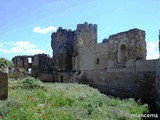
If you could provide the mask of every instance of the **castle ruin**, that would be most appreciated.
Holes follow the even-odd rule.
[[[102,43],[97,43],[97,24],[89,24],[86,22],[83,24],[78,24],[76,30],[68,30],[61,27],[55,32],[51,36],[51,45],[53,52],[53,56],[52,58],[45,54],[40,54],[32,56],[15,56],[12,60],[16,67],[21,67],[28,71],[30,68],[31,75],[38,78],[43,81],[54,82],[64,82],[68,83],[72,82],[89,84],[91,86],[97,88],[102,92],[108,94],[120,97],[128,97],[148,99],[156,99],[160,107],[160,76],[159,78],[160,61],[159,59],[151,60],[146,60],[146,50],[145,31],[136,28],[131,30],[119,33],[109,36],[109,38],[105,38]]]

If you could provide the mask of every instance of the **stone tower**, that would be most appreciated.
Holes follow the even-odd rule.
[[[92,45],[97,43],[97,25],[95,24],[89,24],[86,22],[83,24],[79,24],[77,25],[76,36],[78,46],[85,46]]]
[[[79,24],[78,23],[77,28],[75,31],[63,29],[64,28],[60,27],[59,28],[57,31],[57,32],[52,33],[51,38],[51,46],[53,50],[53,58],[55,61],[55,68],[60,71],[69,71],[74,70],[76,62],[76,57],[78,56],[79,48],[79,47],[86,46],[96,45],[97,41],[97,25],[95,24],[89,24],[86,22],[83,24]]]
[[[73,47],[75,35],[74,31],[63,29],[62,27],[58,27],[60,28],[57,31],[57,32],[52,33],[51,38],[51,46],[53,50],[53,60],[54,58],[56,62],[55,65],[56,69],[62,71],[70,71],[72,68],[72,59]]]
[[[72,57],[73,69],[74,70],[79,70],[80,66],[79,67],[80,63],[79,65],[80,60],[79,49],[83,47],[85,47],[96,46],[97,42],[97,25],[95,24],[89,24],[86,22],[82,24],[78,24],[77,27],[76,31],[75,32],[75,36],[74,51],[74,56]]]

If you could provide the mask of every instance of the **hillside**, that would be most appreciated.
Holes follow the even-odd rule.
[[[9,80],[9,99],[6,101],[0,101],[0,119],[3,120],[8,119],[6,120],[11,120],[15,119],[20,120],[108,120],[112,119],[115,120],[120,119],[124,120],[129,118],[126,117],[128,114],[141,114],[148,111],[147,109],[147,105],[142,105],[138,104],[132,99],[128,99],[122,100],[113,98],[100,93],[98,90],[85,85],[58,83],[43,83],[33,78],[29,77],[21,80]],[[131,120],[135,120],[139,118],[130,118]]]

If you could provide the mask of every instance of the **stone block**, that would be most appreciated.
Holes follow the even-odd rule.
[[[4,100],[8,98],[8,73],[0,71],[0,100]]]

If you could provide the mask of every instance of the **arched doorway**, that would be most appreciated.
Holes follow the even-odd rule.
[[[119,47],[118,58],[118,62],[121,63],[126,63],[127,57],[127,52],[126,45],[122,44],[124,45],[122,45]]]
[[[97,64],[99,64],[99,58],[97,58],[96,63]]]

